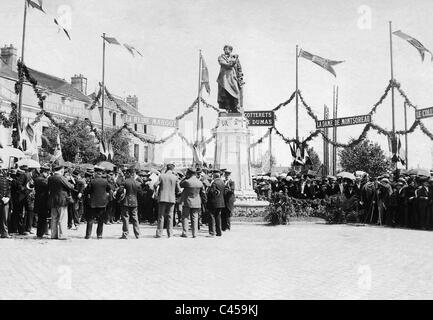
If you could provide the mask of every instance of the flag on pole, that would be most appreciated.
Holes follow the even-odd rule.
[[[71,39],[71,38],[68,32],[63,26],[59,24],[58,20],[55,17],[54,19],[54,23],[60,28],[61,28],[69,39],[70,41]]]
[[[42,0],[27,0],[27,4],[33,8],[37,9],[45,13],[45,12],[42,7]]]
[[[54,152],[54,156],[55,160],[63,160],[61,147],[60,136],[58,132],[57,137],[56,146]]]
[[[138,53],[141,56],[143,56],[136,48],[132,46],[125,43],[123,44],[126,49],[131,53],[131,55],[135,57],[135,56],[134,52]]]
[[[203,87],[204,86],[208,94],[210,94],[210,93],[209,74],[207,66],[203,57],[200,52],[201,64],[201,82],[200,91]]]
[[[425,52],[429,52],[432,57],[432,62],[433,60],[433,56],[432,52],[425,47],[416,39],[404,33],[400,30],[393,32],[393,34],[407,41],[413,46],[417,49],[421,56],[422,61],[424,61],[425,56]]]
[[[299,56],[311,61],[325,69],[331,73],[336,77],[336,74],[334,68],[333,70],[333,66],[341,63],[345,61],[337,61],[326,59],[316,55],[314,55],[308,52],[301,49],[299,53]]]
[[[201,164],[199,165],[203,164],[204,159],[203,154],[201,150],[201,148],[198,143],[194,143],[193,147],[192,145],[193,151],[193,157],[194,165]]]
[[[120,45],[120,44],[117,40],[116,38],[112,37],[105,37],[104,39],[109,43],[111,44]]]

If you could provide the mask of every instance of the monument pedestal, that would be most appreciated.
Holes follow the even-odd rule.
[[[248,121],[241,113],[232,113],[228,114],[222,113],[219,116],[215,133],[216,140],[215,147],[215,151],[214,168],[219,169],[226,169],[231,171],[231,177],[235,184],[235,195],[236,197],[235,206],[244,211],[254,210],[267,207],[269,203],[266,201],[258,201],[256,193],[253,189],[251,173],[249,148],[250,144],[250,132],[248,128]]]

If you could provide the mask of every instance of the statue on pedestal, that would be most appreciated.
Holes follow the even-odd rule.
[[[242,110],[242,88],[244,84],[242,70],[237,53],[232,55],[233,47],[229,45],[225,45],[223,49],[225,53],[218,57],[218,61],[221,67],[219,75],[217,79],[218,87],[218,100],[219,108],[225,110],[229,113],[240,113]]]

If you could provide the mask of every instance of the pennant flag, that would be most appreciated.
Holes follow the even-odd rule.
[[[33,8],[37,9],[45,13],[45,12],[42,7],[42,0],[35,0],[37,1],[31,0],[27,0],[27,4]]]
[[[429,50],[422,45],[419,41],[412,37],[404,33],[400,30],[393,32],[393,34],[407,41],[413,46],[417,49],[421,56],[422,61],[424,61],[425,56],[425,52],[429,52],[432,57],[432,62],[433,60],[433,55],[430,50]]]
[[[143,56],[137,49],[132,46],[129,45],[125,43],[123,44],[126,49],[133,55],[131,56],[135,56],[134,52],[138,53],[141,56]]]
[[[67,30],[62,26],[61,26],[57,20],[58,19],[54,19],[54,23],[60,28],[63,29],[64,32],[69,39],[70,41],[71,39],[71,38]]]
[[[309,60],[325,69],[331,73],[336,77],[336,75],[335,71],[332,66],[333,66],[341,63],[345,61],[335,61],[327,59],[321,57],[310,53],[301,49],[299,53],[299,57],[300,56],[308,60]]]
[[[199,145],[196,143],[194,143],[193,148],[193,158],[194,164],[202,164],[204,160],[204,158],[202,152],[199,150],[201,149]]]
[[[58,160],[59,159],[63,160],[62,156],[62,152],[61,147],[60,136],[58,132],[57,136],[56,147],[54,153],[54,160]]]
[[[120,44],[117,40],[116,38],[110,37],[105,37],[104,39],[109,43],[111,44],[120,45]]]
[[[201,82],[200,91],[203,87],[204,86],[208,94],[210,94],[210,93],[209,74],[207,66],[203,57],[200,52],[201,66]]]

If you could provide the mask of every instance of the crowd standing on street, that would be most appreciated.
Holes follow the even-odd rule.
[[[337,195],[353,205],[354,209],[359,215],[359,222],[382,225],[427,230],[433,230],[433,176],[420,175],[415,172],[403,170],[395,170],[394,172],[386,173],[377,177],[371,177],[367,173],[359,171],[351,177],[342,176],[338,177],[331,176],[317,177],[310,171],[304,174],[300,174],[293,171],[286,174],[275,176],[269,174],[253,177],[254,188],[260,200],[278,201],[283,198],[288,199],[305,199],[315,203],[319,200],[326,200]]]
[[[225,169],[213,170],[200,166],[189,168],[184,172],[175,169],[175,165],[170,162],[162,172],[155,169],[147,170],[138,170],[133,167],[107,169],[97,165],[92,168],[68,167],[61,165],[42,165],[38,168],[33,168],[23,165],[15,169],[7,169],[2,165],[0,172],[0,238],[11,238],[13,234],[27,236],[36,232],[36,239],[48,238],[62,240],[70,239],[71,232],[78,229],[84,223],[86,227],[85,239],[92,239],[93,224],[97,224],[96,231],[96,239],[102,239],[104,226],[117,223],[122,225],[120,239],[128,239],[130,223],[136,239],[140,238],[139,223],[148,223],[156,226],[156,238],[163,238],[163,230],[167,229],[167,238],[173,237],[173,227],[182,225],[182,237],[188,237],[190,228],[193,239],[198,236],[198,230],[208,224],[210,237],[222,235],[222,231],[229,231],[235,195],[235,185],[230,176],[231,172]]]

